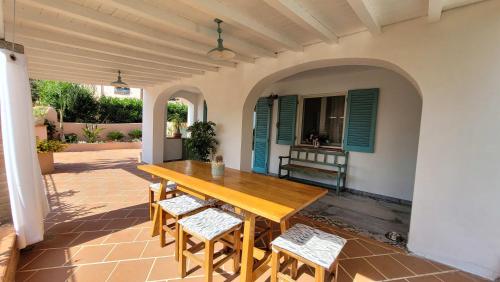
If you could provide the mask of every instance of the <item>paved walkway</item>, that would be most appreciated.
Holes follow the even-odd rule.
[[[168,244],[165,248],[160,248],[158,239],[150,236],[150,223],[148,217],[146,188],[151,178],[135,169],[139,150],[112,150],[114,151],[56,153],[56,173],[45,177],[49,192],[51,211],[46,221],[46,239],[31,248],[22,252],[16,277],[16,281],[128,281],[156,281],[179,280],[176,262],[173,257],[173,243]],[[458,281],[480,281],[480,279],[437,263],[407,255],[400,250],[358,235],[300,217],[295,217],[292,222],[301,222],[318,227],[346,238],[348,242],[341,255],[339,277],[339,282],[348,281]],[[215,276],[216,281],[238,281],[237,275],[224,266]],[[203,281],[203,276],[200,268],[188,262],[188,281]],[[312,281],[308,267],[302,266],[299,273],[301,281]],[[268,280],[268,272],[260,280]]]

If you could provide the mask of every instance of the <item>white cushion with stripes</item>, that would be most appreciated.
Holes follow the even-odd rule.
[[[190,212],[203,207],[208,206],[211,204],[209,201],[206,201],[193,196],[187,195],[184,195],[176,197],[167,199],[158,202],[162,209],[168,213],[174,216],[178,216],[183,215]]]
[[[168,181],[166,186],[166,190],[167,192],[175,190],[177,188],[177,184],[176,183],[172,181]],[[151,190],[156,193],[159,193],[160,191],[160,187],[161,183],[151,183],[149,186],[150,190]]]
[[[273,239],[272,245],[288,251],[317,264],[327,269],[329,269],[335,261],[346,243],[346,239],[340,237],[302,224],[296,224],[274,240]]]
[[[191,216],[182,219],[177,222],[189,233],[197,235],[202,238],[210,240],[222,234],[239,225],[243,222],[239,217],[232,213],[230,213],[214,208],[210,208]]]

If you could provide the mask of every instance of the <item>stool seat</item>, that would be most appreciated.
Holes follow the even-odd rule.
[[[336,260],[342,249],[346,243],[346,239],[340,237],[302,224],[297,224],[271,242],[273,247],[278,247],[303,258],[311,262],[321,266],[327,269],[331,267]]]
[[[182,195],[180,196],[160,201],[158,203],[162,209],[173,216],[178,217],[206,206],[208,206],[212,203],[210,201],[206,201],[189,195]]]
[[[176,183],[172,181],[168,181],[166,187],[166,191],[168,192],[173,191],[177,189],[177,185]],[[160,187],[161,183],[151,183],[149,186],[150,190],[156,193],[159,193],[160,191]]]
[[[243,222],[239,217],[234,214],[230,213],[214,208],[210,208],[196,214],[179,220],[179,224],[189,233],[196,235],[205,240],[211,240],[225,233]]]

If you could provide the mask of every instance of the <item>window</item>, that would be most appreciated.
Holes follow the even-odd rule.
[[[308,145],[312,145],[315,138],[318,138],[320,142],[320,146],[341,147],[342,143],[344,127],[345,105],[345,95],[338,96],[334,96],[309,98],[303,98],[302,126],[301,139],[301,144]]]

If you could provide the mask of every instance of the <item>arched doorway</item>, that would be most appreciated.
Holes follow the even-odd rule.
[[[356,194],[386,200],[391,203],[402,203],[408,205],[394,218],[383,209],[373,208],[381,213],[382,221],[403,221],[404,224],[387,224],[387,231],[396,231],[406,236],[408,232],[415,175],[422,104],[420,92],[413,82],[399,72],[382,66],[355,64],[357,65],[339,65],[308,69],[298,68],[291,73],[287,71],[286,75],[280,74],[257,83],[245,103],[243,126],[246,131],[242,140],[254,140],[246,152],[242,151],[242,167],[250,167],[253,171],[275,175],[279,173],[279,156],[289,155],[291,145],[280,142],[279,133],[283,123],[281,108],[286,97],[296,97],[297,105],[293,125],[294,140],[291,144],[298,146],[310,147],[309,138],[311,134],[321,140],[321,148],[343,150],[346,126],[344,120],[349,119],[348,106],[348,98],[351,91],[363,89],[379,89],[374,131],[375,136],[373,152],[350,150],[347,179],[347,189]],[[257,152],[264,147],[259,143],[255,128],[256,121],[262,123],[265,118],[269,130],[265,153]],[[296,173],[295,179],[328,187],[335,185],[334,181],[311,175]],[[323,204],[317,208],[316,212],[329,209],[334,210],[339,215],[338,206]],[[267,162],[264,172],[260,161],[260,167],[255,167],[256,161],[265,158]],[[325,168],[308,160],[308,165],[318,168]],[[253,122],[249,129],[245,129],[245,120]],[[265,107],[259,115],[259,107]],[[244,118],[250,114],[255,118]],[[367,204],[363,209],[369,209]],[[257,91],[259,95],[253,96]],[[343,218],[349,220],[353,218]]]
[[[199,88],[187,85],[178,85],[166,89],[162,91],[157,95],[151,94],[145,95],[144,104],[144,119],[149,120],[143,123],[144,132],[143,137],[143,157],[146,162],[153,163],[158,163],[170,159],[178,159],[182,151],[181,140],[174,140],[175,146],[171,151],[176,153],[173,155],[167,154],[167,149],[171,144],[171,140],[169,141],[166,135],[166,127],[168,118],[167,111],[167,103],[172,99],[183,99],[188,105],[188,124],[203,118],[205,109],[204,104],[204,97]]]

